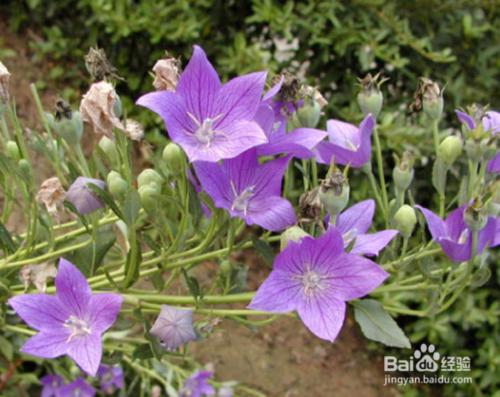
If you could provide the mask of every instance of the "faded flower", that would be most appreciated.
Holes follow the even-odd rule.
[[[0,62],[0,103],[4,103],[8,102],[9,98],[9,86],[10,74],[8,70],[3,63]]]
[[[196,335],[193,327],[192,318],[192,310],[188,309],[179,309],[166,305],[162,305],[160,314],[151,328],[150,333],[160,339],[162,346],[169,350],[175,350],[180,346],[190,341],[196,340]]]
[[[154,88],[158,91],[167,90],[171,91],[175,91],[179,75],[180,67],[180,63],[178,59],[172,58],[164,58],[166,59],[161,59],[156,62],[152,69],[155,75],[153,83]]]
[[[126,121],[125,130],[124,130],[128,137],[132,140],[137,141],[141,141],[144,137],[144,129],[142,125],[138,122],[132,119],[127,119]]]
[[[85,63],[87,70],[91,76],[94,81],[109,80],[110,78],[115,79],[123,79],[116,73],[117,69],[110,63],[104,50],[97,47],[95,48],[91,47],[89,51],[85,57]]]
[[[45,292],[47,281],[50,278],[55,278],[57,273],[56,267],[52,264],[46,263],[35,265],[26,265],[21,268],[19,276],[24,285],[26,291],[28,288],[30,283],[34,285],[36,289],[40,292]]]
[[[60,181],[57,177],[53,177],[46,180],[42,183],[38,192],[36,196],[36,200],[41,203],[44,204],[48,212],[52,215],[57,214],[58,207],[62,204],[66,196],[66,193]]]

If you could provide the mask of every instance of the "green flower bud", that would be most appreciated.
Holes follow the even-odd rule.
[[[410,185],[413,179],[414,175],[414,171],[413,166],[414,160],[413,156],[410,152],[406,151],[403,154],[401,161],[396,155],[396,165],[393,170],[393,179],[396,186],[400,191],[405,191]]]
[[[331,222],[333,223],[337,214],[339,213],[348,205],[350,190],[347,179],[340,171],[334,171],[329,177],[321,182],[318,193],[320,202],[331,217]]]
[[[281,235],[280,238],[280,250],[284,250],[289,242],[298,242],[304,237],[308,236],[310,235],[298,226],[292,226],[284,231]]]
[[[447,137],[442,141],[438,147],[437,155],[440,160],[446,165],[451,166],[462,153],[463,145],[462,139],[460,137],[452,135]]]
[[[18,146],[16,142],[14,141],[8,141],[6,144],[6,153],[8,157],[16,161],[18,161],[21,157],[20,151]]]
[[[58,101],[56,105],[56,114],[54,117],[52,114],[46,113],[46,117],[50,128],[54,131],[70,145],[79,144],[83,133],[83,122],[79,112],[77,111],[72,112],[69,108],[59,109],[63,106],[68,106],[60,101]]]
[[[181,174],[185,170],[186,159],[183,150],[176,144],[170,141],[164,148],[162,154],[162,158],[166,163],[168,168],[172,174],[177,175]]]
[[[321,115],[321,108],[319,104],[314,99],[310,99],[305,101],[304,105],[297,110],[293,115],[293,123],[297,128],[301,127],[306,128],[314,128],[318,125]]]
[[[358,79],[359,82],[362,88],[360,92],[358,93],[357,98],[358,103],[363,114],[365,116],[371,113],[376,119],[382,109],[383,103],[383,95],[379,87],[387,80],[385,79],[380,79],[380,74],[373,76],[369,74],[362,79]]]
[[[485,227],[488,220],[487,208],[483,204],[479,198],[474,199],[472,204],[465,209],[463,217],[466,224],[472,231],[479,231]]]
[[[411,206],[407,205],[402,205],[396,212],[393,219],[394,226],[401,234],[405,238],[409,238],[414,230],[417,220],[415,210]]]
[[[26,177],[30,177],[31,173],[31,167],[29,163],[26,159],[21,159],[18,161],[18,165],[21,171]]]
[[[124,178],[116,171],[111,171],[107,176],[107,185],[108,189],[113,196],[121,198],[125,195],[128,190],[128,185]]]
[[[158,199],[160,194],[160,190],[158,185],[154,182],[149,184],[140,186],[138,190],[142,206],[147,210],[151,211],[155,210],[158,203]]]
[[[112,164],[117,164],[118,162],[118,158],[119,158],[117,149],[116,144],[114,141],[109,138],[103,135],[98,144],[100,148],[104,153],[108,159]]]
[[[232,268],[231,264],[229,260],[223,260],[220,264],[220,271],[225,275],[229,275],[232,269]]]
[[[471,138],[466,140],[465,145],[465,151],[470,159],[476,162],[484,161],[492,158],[495,153],[494,149],[492,150],[490,139],[487,138],[479,140],[477,139]]]
[[[159,187],[161,187],[163,180],[162,176],[159,173],[152,169],[149,168],[144,170],[139,174],[138,179],[138,186],[140,187],[152,184],[156,184]]]

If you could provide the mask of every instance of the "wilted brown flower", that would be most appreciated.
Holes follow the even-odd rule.
[[[319,197],[319,188],[317,187],[313,189],[302,194],[299,199],[299,209],[300,213],[299,217],[301,222],[316,222],[320,219],[321,213],[321,203]]]
[[[116,79],[122,80],[124,79],[117,74],[117,70],[109,61],[104,50],[97,47],[95,48],[91,47],[89,51],[85,57],[85,63],[87,70],[91,76],[94,81],[99,81],[103,80]]]
[[[166,59],[161,59],[156,62],[152,69],[155,74],[153,84],[154,88],[158,91],[165,90],[174,91],[176,87],[179,75],[180,63],[177,59],[173,58],[164,58]]]
[[[61,205],[65,198],[66,194],[64,189],[61,184],[60,180],[56,177],[53,177],[46,180],[42,183],[38,192],[36,196],[37,201],[45,205],[46,209],[52,215],[57,215],[58,206]]]
[[[25,290],[28,289],[30,283],[34,285],[36,289],[40,292],[45,292],[47,282],[49,278],[55,278],[57,271],[56,267],[52,264],[47,263],[43,263],[38,265],[27,265],[22,267],[19,274],[20,280],[24,283]]]
[[[0,103],[7,103],[9,100],[9,86],[10,74],[8,70],[3,63],[0,62]]]
[[[88,123],[93,127],[95,134],[103,134],[111,138],[113,127],[119,128],[123,130],[125,129],[119,118],[115,115],[115,105],[118,100],[118,98],[113,86],[110,83],[103,81],[92,84],[88,92],[83,97],[80,106],[80,113],[83,121]]]
[[[425,77],[421,77],[414,95],[414,99],[413,103],[409,107],[410,111],[415,112],[420,112],[423,108],[424,102],[434,102],[438,101],[442,94],[440,87],[437,83]]]

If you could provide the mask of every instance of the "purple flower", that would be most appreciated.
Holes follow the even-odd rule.
[[[56,396],[56,392],[59,387],[64,383],[63,379],[58,375],[46,375],[39,380],[42,386],[40,397],[52,397]]]
[[[450,212],[444,221],[438,216],[429,210],[421,206],[415,205],[423,214],[426,220],[430,232],[433,238],[441,247],[443,251],[452,261],[459,262],[466,261],[471,258],[472,233],[464,221],[464,213],[466,206],[462,206]],[[500,244],[500,222],[493,217],[489,217],[485,226],[478,232],[477,249],[477,254],[481,253],[485,247],[493,247]]]
[[[205,371],[199,370],[194,372],[190,377],[186,379],[180,395],[183,397],[194,397],[211,396],[215,394],[215,390],[207,381],[212,377],[213,373],[210,371]]]
[[[66,199],[75,207],[79,214],[84,215],[97,210],[103,207],[103,203],[94,195],[87,185],[88,184],[92,184],[101,189],[105,189],[105,182],[101,180],[84,177],[78,177],[69,188],[66,195]]]
[[[188,309],[179,309],[166,305],[162,305],[160,314],[151,328],[150,333],[158,337],[163,345],[169,350],[173,350],[186,343],[197,339],[193,326],[192,319],[192,310]]]
[[[76,267],[64,259],[60,259],[57,275],[55,279],[56,295],[38,294],[31,294],[19,295],[9,299],[9,303],[20,317],[30,326],[39,332],[25,342],[20,352],[43,358],[55,358],[66,354],[77,363],[81,369],[90,375],[95,376],[101,359],[102,351],[101,335],[113,324],[120,309],[122,299],[120,295],[110,293],[92,294],[86,279]]]
[[[335,228],[331,228],[321,236],[315,239],[311,237],[304,237],[297,243],[289,242],[285,249],[275,258],[272,271],[256,293],[249,306],[252,309],[278,313],[297,311],[302,320],[312,333],[319,337],[333,342],[337,336],[343,323],[346,309],[346,301],[359,298],[367,294],[377,287],[387,278],[388,274],[375,263],[364,257],[344,252],[344,244],[340,232]]]
[[[349,165],[354,168],[358,168],[362,166],[370,160],[371,150],[371,136],[375,121],[372,115],[368,114],[362,121],[358,127],[342,121],[336,120],[329,120],[327,123],[327,129],[329,141],[320,142],[316,148],[316,158],[318,162],[325,164],[329,164],[334,157],[336,164]]]
[[[492,111],[487,111],[481,120],[483,130],[489,132],[494,136],[500,133],[500,112]],[[476,122],[473,117],[466,113],[458,110],[455,110],[456,115],[460,122],[465,125],[468,129],[473,130],[476,128]],[[497,152],[495,156],[488,162],[487,167],[487,171],[491,173],[500,173],[500,152]]]
[[[190,161],[217,161],[221,159],[232,158],[252,147],[267,142],[265,134],[253,119],[257,111],[266,77],[266,72],[253,73],[232,79],[222,86],[216,72],[201,48],[195,45],[193,54],[187,66],[181,75],[175,92],[167,91],[152,92],[141,97],[136,103],[157,113],[165,122],[170,138],[184,149]]]
[[[122,369],[120,366],[112,365],[114,366],[102,364],[98,367],[97,375],[99,379],[100,387],[102,393],[110,395],[114,393],[118,389],[122,389],[124,386],[124,377]]]
[[[96,393],[95,389],[81,378],[77,378],[76,380],[72,382],[57,389],[56,393],[56,397],[94,397]]]
[[[381,250],[398,234],[398,231],[390,229],[372,233],[366,233],[372,224],[375,208],[375,202],[371,199],[367,199],[354,205],[339,214],[336,219],[335,226],[342,235],[345,248],[354,242],[350,253],[359,255],[374,256],[378,255]]]
[[[287,119],[281,111],[283,104],[277,102],[273,102],[272,99],[279,91],[283,82],[283,78],[265,94],[256,114],[255,119],[267,136],[268,142],[257,147],[257,154],[260,156],[272,155],[285,153],[300,158],[308,158],[314,155],[312,151],[316,146],[320,142],[326,137],[327,133],[318,129],[308,128],[298,128],[286,134],[286,127]]]
[[[195,162],[194,168],[204,190],[212,199],[216,207],[226,209],[232,217],[240,217],[249,225],[256,224],[268,230],[279,231],[294,223],[295,219],[294,211],[290,203],[285,199],[280,197],[281,191],[281,181],[288,162],[289,157],[280,158],[260,165],[254,148],[233,159],[227,160],[220,164],[205,162]]]

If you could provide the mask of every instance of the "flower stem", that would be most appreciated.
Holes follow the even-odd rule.
[[[389,209],[387,193],[383,165],[382,151],[377,126],[374,126],[373,132],[375,145],[376,154],[377,166],[379,177],[380,188],[386,217],[387,222],[388,209]]]

